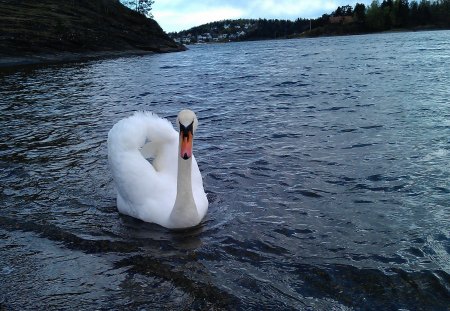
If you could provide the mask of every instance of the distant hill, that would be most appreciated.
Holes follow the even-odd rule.
[[[175,43],[161,28],[154,20],[146,18],[142,15],[124,6],[117,0],[0,0],[0,57],[34,55],[39,54],[69,52],[73,53],[138,50],[144,51],[167,52],[183,50],[182,46]]]
[[[324,14],[320,17],[311,20],[299,18],[294,21],[290,20],[268,19],[249,19],[227,20],[209,23],[176,33],[169,34],[175,41],[186,44],[209,42],[221,42],[268,39],[290,38],[357,34],[396,30],[450,29],[450,0],[428,1],[422,1],[385,0],[381,1],[374,1],[368,6],[358,3],[353,7],[347,5],[339,7],[330,14]]]
[[[310,27],[310,21],[305,19],[298,19],[294,21],[273,19],[239,19],[235,20],[226,20],[214,22],[194,27],[190,29],[176,33],[168,33],[172,38],[178,42],[186,44],[202,42],[209,42],[214,41],[219,42],[223,42],[243,40],[254,40],[280,38],[286,38],[295,34],[297,35],[309,29]]]

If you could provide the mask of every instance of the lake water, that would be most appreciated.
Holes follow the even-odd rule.
[[[190,46],[187,52],[5,70],[0,71],[0,239],[0,309],[13,310],[117,310],[210,309],[251,310],[450,310],[450,31],[441,31]],[[178,111],[186,106],[196,111],[200,121],[194,148],[210,203],[208,214],[200,227],[180,234],[118,214],[115,204],[115,190],[107,163],[106,137],[113,123],[137,110],[151,110],[174,121]]]

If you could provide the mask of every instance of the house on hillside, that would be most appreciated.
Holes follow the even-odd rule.
[[[209,33],[204,33],[200,35],[197,35],[197,42],[200,43],[208,42],[213,40],[213,36]]]
[[[332,24],[347,24],[353,22],[354,20],[353,16],[332,16],[329,18],[329,22]]]

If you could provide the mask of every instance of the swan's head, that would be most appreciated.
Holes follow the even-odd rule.
[[[177,123],[179,128],[180,142],[180,157],[185,160],[187,160],[192,157],[193,141],[194,134],[198,124],[197,118],[194,112],[190,110],[182,110],[178,115],[177,119]]]

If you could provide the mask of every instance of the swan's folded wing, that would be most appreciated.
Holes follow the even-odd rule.
[[[110,153],[110,146],[112,152],[118,151],[118,152],[130,150],[140,150],[144,145],[151,144],[161,145],[168,144],[172,144],[174,140],[176,140],[178,136],[172,125],[168,120],[158,117],[157,115],[150,112],[137,112],[131,116],[121,120],[115,124],[108,134],[108,150]],[[159,148],[155,146],[151,148],[153,153]]]
[[[133,201],[137,201],[144,200],[149,194],[149,189],[154,188],[158,180],[157,171],[153,165],[147,161],[141,150],[144,146],[144,154],[157,158],[162,158],[165,150],[173,148],[176,144],[178,135],[168,120],[159,118],[157,115],[147,112],[138,112],[133,115],[120,121],[115,124],[108,134],[108,157],[113,176],[118,190],[124,200]]]

